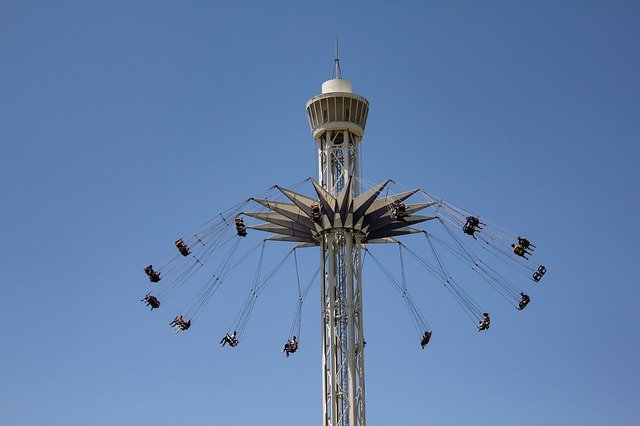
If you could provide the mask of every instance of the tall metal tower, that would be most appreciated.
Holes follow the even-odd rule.
[[[269,240],[288,241],[320,248],[321,282],[323,426],[366,426],[365,403],[364,348],[362,305],[362,274],[361,251],[366,243],[394,242],[393,237],[423,231],[410,225],[435,218],[411,214],[431,205],[427,203],[406,205],[401,202],[416,193],[418,189],[408,191],[381,199],[376,199],[390,181],[385,181],[360,195],[360,142],[363,136],[369,109],[369,101],[353,92],[351,83],[341,78],[339,59],[335,58],[334,77],[322,84],[322,93],[310,99],[306,106],[310,127],[318,148],[318,181],[312,183],[318,198],[311,198],[288,189],[276,186],[292,203],[260,199],[253,200],[272,211],[244,214],[266,222],[249,228],[273,233]]]
[[[361,248],[363,234],[353,229],[352,224],[343,223],[327,229],[320,240],[322,272],[321,277],[322,324],[323,417],[325,425],[362,425],[366,424],[365,407],[365,386],[363,346]],[[323,83],[321,93],[308,101],[306,108],[311,130],[318,147],[318,183],[336,199],[342,191],[349,199],[359,196],[360,160],[360,142],[364,133],[369,106],[366,99],[352,92],[351,82],[341,79],[339,59],[335,59],[334,78]]]

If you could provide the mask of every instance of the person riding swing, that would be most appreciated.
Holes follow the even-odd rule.
[[[160,273],[154,270],[152,266],[153,265],[147,265],[144,269],[145,273],[148,275],[150,282],[155,283],[159,282],[161,278]]]
[[[481,331],[489,329],[490,325],[490,318],[488,313],[483,313],[483,317],[478,326],[478,331]]]
[[[176,239],[175,245],[178,249],[181,254],[186,257],[187,256],[191,253],[190,252],[187,245],[186,245],[182,239],[178,239],[177,241]]]
[[[159,308],[160,304],[160,302],[156,297],[151,295],[152,294],[147,294],[141,301],[145,302],[147,306],[150,306],[152,311],[155,308]]]
[[[511,244],[512,249],[513,253],[519,256],[524,258],[524,259],[528,260],[528,257],[526,257],[526,254],[529,254],[523,246],[514,244]]]
[[[298,342],[296,336],[292,336],[294,337],[286,343],[283,350],[281,351],[285,353],[286,357],[289,357],[289,355],[296,352],[298,348]]]
[[[520,295],[521,295],[521,299],[519,303],[519,310],[523,310],[528,304],[530,302],[530,298],[528,295],[521,292]]]
[[[474,234],[477,230],[481,229],[483,224],[477,217],[473,216],[468,216],[466,219],[465,225],[463,227],[463,232],[473,237],[474,238],[476,238]]]
[[[404,218],[408,215],[406,211],[406,206],[405,204],[398,201],[397,201],[392,204],[391,209],[392,207],[391,215],[393,219],[400,220],[404,220]]]
[[[532,252],[535,248],[536,246],[532,244],[531,243],[528,239],[524,237],[519,236],[517,237],[518,243],[518,244],[524,248],[526,250],[528,250]]]
[[[423,350],[426,347],[430,340],[432,335],[432,332],[430,331],[425,331],[421,341],[421,346]]]
[[[310,206],[311,214],[311,218],[314,222],[319,223],[321,220],[321,212],[320,205],[315,203]]]
[[[236,331],[234,330],[231,334],[227,333],[221,340],[220,343],[223,348],[227,343],[232,347],[235,347],[239,343],[236,337]]]
[[[238,236],[246,237],[247,235],[246,227],[243,220],[239,215],[237,218],[236,216],[235,223],[236,229]]]

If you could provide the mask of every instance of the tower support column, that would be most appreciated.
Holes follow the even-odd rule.
[[[361,297],[362,292],[360,248],[360,238],[348,230],[340,229],[326,234],[323,238],[322,250],[322,345],[323,395],[324,401],[323,410],[324,426],[365,426],[364,413],[364,363],[361,312],[362,308]]]
[[[330,225],[325,228],[320,238],[322,269],[322,360],[323,382],[323,426],[365,426],[363,330],[362,317],[362,282],[360,250],[363,241],[360,232],[353,228],[354,224],[338,214],[328,218]],[[322,94],[316,96],[307,102],[307,114],[314,138],[318,147],[318,182],[328,192],[336,198],[349,180],[349,195],[354,198],[359,194],[360,183],[359,144],[364,132],[369,107],[366,99],[352,92],[351,83],[340,78],[335,78],[322,84]]]

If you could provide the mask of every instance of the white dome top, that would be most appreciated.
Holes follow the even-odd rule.
[[[322,94],[334,92],[343,92],[352,93],[352,87],[351,82],[346,80],[340,79],[334,79],[326,81],[322,84]]]

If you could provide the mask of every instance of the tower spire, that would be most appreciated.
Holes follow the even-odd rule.
[[[340,79],[342,78],[339,60],[339,46],[338,39],[336,36],[336,57],[334,61],[333,79]]]

